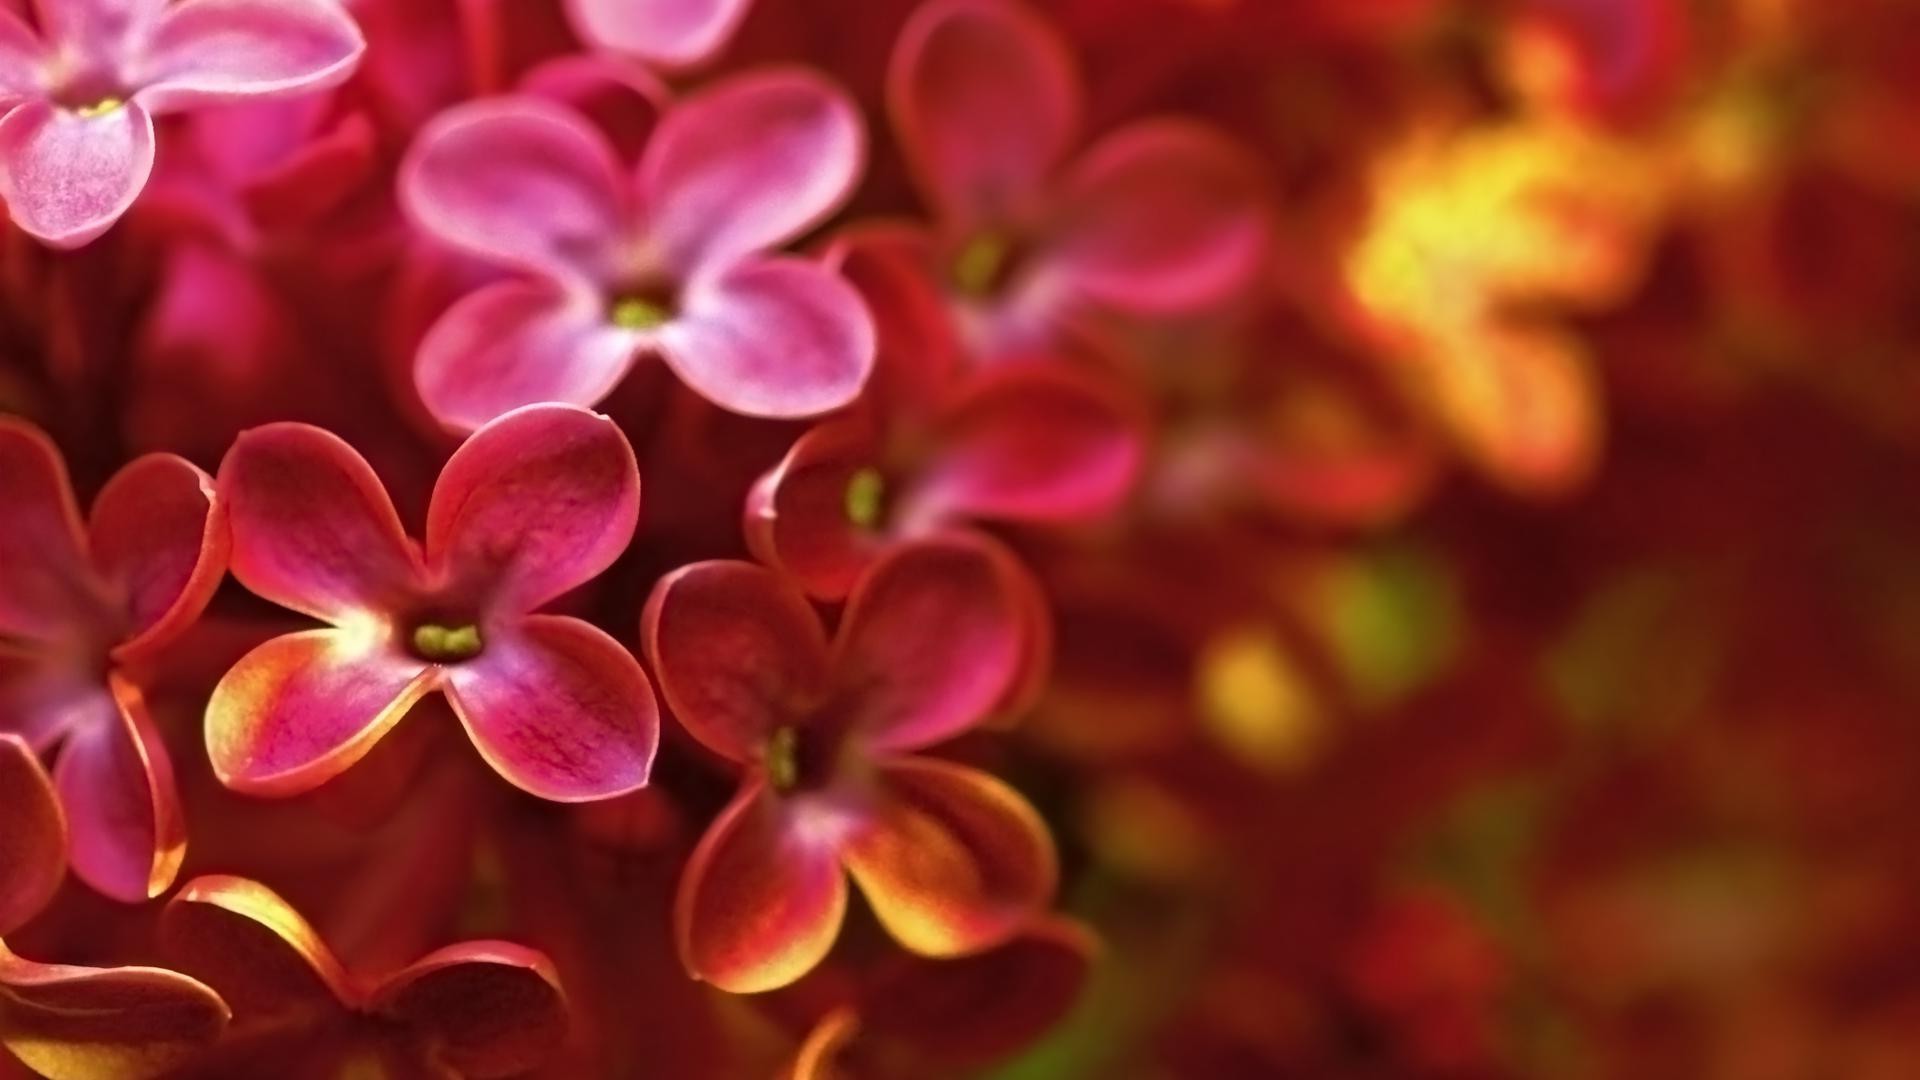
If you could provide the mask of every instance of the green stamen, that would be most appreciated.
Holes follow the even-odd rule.
[[[483,643],[478,627],[472,624],[451,628],[435,624],[423,624],[415,629],[412,635],[412,643],[415,653],[423,659],[436,662],[447,662],[471,659],[482,651]]]
[[[875,527],[881,516],[885,491],[885,480],[879,470],[869,466],[856,471],[848,482],[844,496],[844,511],[848,520],[856,526],[865,529]]]
[[[764,760],[770,783],[776,792],[788,792],[797,786],[799,778],[798,747],[798,733],[793,727],[782,727],[774,732],[767,746]]]
[[[615,302],[610,311],[610,319],[616,327],[633,330],[642,330],[654,328],[668,321],[671,315],[664,306],[636,297],[626,297]]]
[[[976,296],[989,293],[1001,275],[1012,249],[1011,241],[996,233],[983,233],[971,239],[962,249],[954,261],[952,270],[955,283],[962,292]]]

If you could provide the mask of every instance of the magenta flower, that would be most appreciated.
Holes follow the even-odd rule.
[[[740,790],[697,845],[681,880],[674,914],[678,948],[689,972],[731,992],[754,992],[788,984],[819,963],[837,937],[853,876],[886,931],[913,952],[941,957],[973,953],[1011,938],[1051,898],[1057,872],[1051,840],[1039,816],[1015,791],[982,771],[913,753],[971,729],[1004,699],[1022,675],[1027,653],[1025,579],[1004,550],[977,538],[949,536],[903,545],[876,563],[855,589],[832,642],[805,598],[768,570],[744,562],[705,561],[671,573],[656,586],[643,617],[642,641],[673,713],[700,743],[741,768]]]
[[[354,765],[428,692],[442,690],[482,756],[503,778],[537,796],[560,801],[593,800],[644,786],[657,742],[657,708],[647,678],[627,649],[585,621],[536,610],[601,573],[626,548],[636,526],[641,484],[631,447],[611,421],[573,406],[543,405],[513,411],[474,434],[447,462],[435,487],[427,517],[424,551],[407,536],[375,473],[346,443],[322,429],[290,422],[243,432],[222,464],[218,481],[233,519],[235,577],[255,593],[330,624],[267,641],[242,658],[219,682],[206,709],[206,741],[215,773],[230,788],[255,795],[288,796],[311,790]]]
[[[1182,313],[1217,303],[1248,284],[1266,254],[1271,229],[1257,173],[1245,154],[1225,137],[1193,122],[1169,118],[1137,122],[1105,136],[1071,162],[1065,159],[1081,139],[1081,92],[1066,45],[1042,19],[1003,0],[936,0],[916,10],[901,34],[888,72],[887,104],[903,153],[938,222],[926,256],[949,287],[974,346],[988,353],[1050,341],[1093,306],[1144,315]]]
[[[657,67],[684,68],[695,66],[712,57],[728,42],[751,6],[751,0],[567,0],[566,9],[571,23],[582,38],[600,49],[630,55]]]
[[[123,467],[99,494],[83,526],[60,453],[41,431],[17,419],[0,420],[0,589],[0,732],[16,733],[41,754],[57,754],[53,775],[71,830],[71,859],[77,876],[104,894],[132,903],[154,897],[171,885],[185,853],[186,836],[169,756],[146,710],[134,672],[194,623],[224,575],[228,545],[225,519],[209,477],[186,460],[167,454],[148,454]]]
[[[310,92],[339,84],[351,74],[365,47],[359,29],[338,2],[323,0],[37,0],[38,32],[6,7],[0,7],[0,157],[0,189],[15,225],[44,242],[65,249],[87,244],[113,225],[141,193],[154,163],[154,117],[210,105]]]
[[[844,201],[861,171],[864,134],[858,111],[844,95],[818,76],[797,70],[745,75],[710,88],[670,109],[650,137],[636,171],[627,179],[608,140],[577,114],[549,101],[523,96],[472,103],[445,112],[422,131],[402,169],[401,200],[419,229],[477,258],[520,272],[520,276],[483,287],[456,302],[428,332],[416,355],[415,382],[428,409],[449,428],[472,429],[512,407],[545,400],[591,405],[608,395],[640,353],[656,353],[691,389],[726,409],[759,417],[818,415],[856,397],[874,360],[872,320],[852,287],[812,261],[766,253],[820,222]]]

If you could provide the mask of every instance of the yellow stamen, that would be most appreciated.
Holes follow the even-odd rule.
[[[844,509],[847,519],[856,526],[864,529],[874,527],[880,520],[885,492],[885,480],[881,473],[873,467],[866,467],[855,472],[848,482],[844,497]]]
[[[111,113],[121,108],[125,105],[124,99],[114,96],[106,96],[91,104],[75,109],[75,115],[84,119],[91,119]]]
[[[1006,237],[996,233],[982,233],[969,241],[954,260],[952,271],[955,283],[962,292],[974,296],[985,295],[991,291],[1001,275],[1013,246]]]
[[[451,628],[435,624],[424,624],[413,630],[412,641],[414,652],[423,659],[438,662],[462,661],[476,656],[482,651],[483,643],[477,626],[472,624]]]
[[[671,315],[664,306],[636,297],[627,297],[616,301],[610,310],[610,319],[616,327],[633,330],[642,330],[654,328],[668,321]]]
[[[793,727],[782,727],[774,732],[766,748],[764,763],[772,786],[778,792],[788,792],[798,785],[799,777],[798,746],[798,733]]]

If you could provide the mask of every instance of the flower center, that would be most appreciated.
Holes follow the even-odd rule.
[[[627,296],[616,299],[609,308],[609,320],[617,327],[632,330],[646,330],[660,326],[670,319],[672,312],[663,304],[641,296]]]
[[[411,636],[412,652],[421,659],[438,663],[468,660],[483,652],[483,643],[478,625],[468,624],[450,627],[434,623],[423,623],[415,628]]]
[[[775,791],[784,794],[792,791],[800,784],[799,733],[794,727],[781,727],[774,732],[766,748],[764,761],[770,782]]]
[[[952,278],[959,291],[967,296],[986,297],[998,292],[1012,274],[1017,255],[1015,242],[1008,234],[988,230],[973,236],[960,250],[951,263]]]
[[[100,98],[89,104],[85,104],[73,109],[74,115],[84,119],[89,119],[109,114],[125,106],[125,100],[118,96],[109,95]]]
[[[871,529],[879,522],[884,508],[885,480],[879,470],[870,465],[857,470],[849,480],[844,493],[844,511],[848,521],[861,529]]]

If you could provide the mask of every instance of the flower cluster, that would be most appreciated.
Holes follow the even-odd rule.
[[[1920,461],[1915,383],[1920,157],[1909,93],[1920,20],[1899,0],[0,0],[0,1052],[0,1078],[679,1077],[1920,1076],[1920,985],[1900,959],[1920,942],[1907,824],[1920,815],[1918,518],[1902,483]]]

